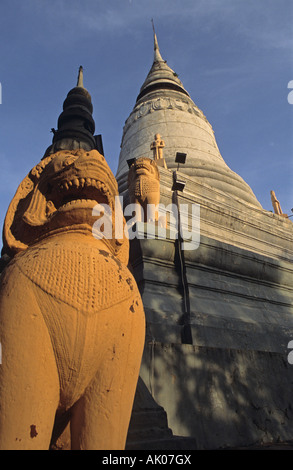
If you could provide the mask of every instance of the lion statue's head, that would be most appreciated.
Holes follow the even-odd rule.
[[[151,179],[158,181],[160,180],[160,174],[155,160],[145,157],[140,157],[135,160],[130,167],[129,171],[128,180],[129,186],[137,177],[141,176],[145,176]]]
[[[32,169],[19,186],[6,214],[3,231],[3,252],[12,257],[17,253],[26,249],[31,245],[51,234],[65,229],[72,230],[91,231],[95,219],[92,214],[95,204],[107,204],[114,213],[115,207],[115,196],[118,196],[118,188],[116,180],[105,159],[97,150],[86,151],[82,149],[77,150],[62,150],[46,157]],[[113,215],[113,238],[105,240],[113,254],[125,260],[128,256],[128,241],[126,237],[118,240],[114,236],[115,228]]]
[[[140,157],[134,161],[131,165],[129,169],[128,180],[128,187],[130,196],[130,200],[134,200],[138,196],[143,199],[147,198],[150,193],[157,192],[159,193],[160,178],[160,174],[155,160],[145,157]]]

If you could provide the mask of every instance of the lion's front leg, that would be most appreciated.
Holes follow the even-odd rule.
[[[135,220],[138,222],[143,222],[145,218],[144,207],[143,200],[140,198],[135,198],[134,201],[135,206],[136,204],[135,213]]]
[[[159,217],[159,193],[149,193],[146,198],[145,201],[145,215],[146,213],[145,221],[149,223],[155,223],[158,221]]]
[[[11,266],[3,273],[0,291],[0,340],[2,348],[2,364],[0,364],[0,450],[21,450],[48,449],[49,447],[54,419],[59,400],[59,379],[53,351],[49,334],[34,295],[34,284],[25,277],[21,273],[15,266]]]
[[[134,397],[138,379],[145,336],[145,319],[141,298],[137,295],[113,307],[112,322],[110,310],[100,312],[101,327],[105,331],[103,344],[99,346],[104,348],[103,360],[95,376],[80,399],[74,406],[72,411],[71,430],[72,449],[101,450],[123,450],[125,446]]]

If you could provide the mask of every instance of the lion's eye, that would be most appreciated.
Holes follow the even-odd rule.
[[[77,156],[72,155],[68,156],[65,160],[64,159],[63,166],[67,167],[65,166],[69,166],[73,164],[77,158]]]

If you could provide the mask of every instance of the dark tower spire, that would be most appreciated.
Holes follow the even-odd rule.
[[[70,90],[63,104],[63,110],[59,117],[57,130],[51,129],[54,135],[53,137],[52,144],[45,154],[47,155],[63,149],[74,150],[72,149],[82,148],[86,150],[90,150],[97,148],[96,139],[94,136],[95,128],[95,123],[92,116],[93,108],[90,93],[84,88],[83,81],[83,69],[80,65],[78,75],[77,84],[74,88]]]
[[[79,67],[78,78],[77,83],[77,87],[81,87],[84,88],[83,83],[83,67],[81,66]]]

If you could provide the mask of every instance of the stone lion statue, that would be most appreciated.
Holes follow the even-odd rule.
[[[4,254],[12,259],[1,274],[0,295],[0,340],[2,348],[2,363],[0,367],[0,449],[49,449],[70,422],[70,449],[124,449],[139,372],[145,336],[145,320],[141,298],[135,281],[128,268],[128,239],[94,237],[91,230],[94,222],[93,207],[98,203],[108,204],[114,210],[114,198],[118,193],[116,181],[103,156],[95,150],[88,151],[82,150],[67,151],[63,150],[46,157],[34,167],[20,185],[9,207],[3,229]],[[113,236],[116,229],[113,222]]]
[[[130,201],[133,204],[138,204],[142,209],[141,213],[136,219],[146,222],[158,222],[158,211],[154,208],[160,203],[160,174],[155,160],[145,157],[140,157],[134,161],[130,167],[128,177],[128,186]]]

